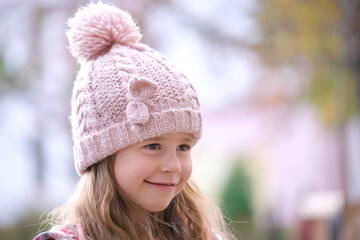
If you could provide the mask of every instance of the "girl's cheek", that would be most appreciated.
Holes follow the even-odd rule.
[[[185,164],[183,170],[184,168],[185,176],[183,176],[187,179],[189,179],[191,176],[193,167],[192,169],[192,162],[190,158]]]

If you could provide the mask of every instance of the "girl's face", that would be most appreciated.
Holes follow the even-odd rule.
[[[156,212],[164,210],[175,196],[180,192],[187,182],[191,175],[192,169],[192,165],[190,151],[195,143],[195,140],[192,135],[185,133],[178,133],[174,134],[167,134],[144,141],[130,146],[117,152],[115,156],[114,169],[115,179],[118,185],[130,199],[148,212]]]

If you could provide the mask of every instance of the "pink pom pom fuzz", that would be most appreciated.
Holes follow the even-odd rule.
[[[91,3],[77,12],[74,17],[70,19],[68,23],[69,28],[67,35],[72,55],[79,60],[88,60],[97,56],[107,49],[109,49],[114,44],[118,44],[127,45],[136,43],[141,39],[141,35],[139,29],[136,25],[130,14],[112,6],[100,3],[96,4]]]

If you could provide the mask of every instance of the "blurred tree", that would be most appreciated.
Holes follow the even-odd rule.
[[[319,110],[325,123],[333,125],[340,121],[343,116],[350,116],[354,113],[355,107],[355,94],[353,77],[344,60],[344,46],[341,35],[341,20],[340,11],[336,1],[321,0],[307,1],[268,0],[264,1],[259,0],[259,10],[254,14],[257,19],[262,33],[262,40],[253,47],[268,66],[275,67],[290,66],[295,69],[299,75],[304,74],[310,74],[309,82],[303,81],[299,96],[299,99],[306,99],[313,103]]]
[[[36,98],[39,97],[39,93],[33,94],[34,87],[41,79],[41,71],[43,70],[40,57],[42,48],[39,43],[39,36],[41,36],[41,26],[44,16],[44,7],[41,5],[35,5],[27,18],[24,22],[33,28],[29,35],[17,33],[9,34],[8,38],[26,38],[23,44],[28,44],[30,50],[29,57],[21,64],[17,63],[19,66],[12,68],[6,65],[4,57],[4,50],[7,48],[11,48],[6,44],[12,43],[12,41],[7,42],[0,42],[0,96],[5,97],[16,93],[23,99],[32,105],[36,105]],[[26,140],[33,150],[34,156],[33,160],[36,168],[34,168],[37,184],[41,192],[44,181],[43,177],[44,159],[42,148],[40,144],[42,136],[42,132],[39,132],[34,138],[34,140]],[[1,10],[4,12],[10,12],[20,20],[24,17],[18,9],[9,3],[1,6]],[[2,17],[5,26],[9,27],[11,22],[11,18]],[[39,111],[43,110],[39,107],[34,107],[39,113],[39,115],[44,115]],[[12,27],[16,30],[19,26]],[[41,126],[43,124],[40,123],[37,125]],[[39,117],[38,121],[41,121]]]
[[[298,74],[304,76],[303,72],[309,72],[309,77],[302,83],[299,98],[305,99],[314,104],[320,112],[325,123],[335,129],[338,139],[339,161],[341,165],[342,185],[345,196],[348,196],[347,170],[348,158],[346,152],[346,126],[348,119],[354,115],[360,108],[360,0],[341,0],[337,1],[321,0],[305,1],[295,0],[291,1],[285,0],[259,0],[259,8],[255,16],[262,32],[262,39],[254,48],[266,65],[276,68],[280,68],[284,66],[290,66],[297,70]],[[348,219],[350,208],[346,199],[345,210],[346,228],[351,229],[351,220]],[[355,239],[351,231],[344,239]]]
[[[5,91],[6,87],[11,84],[11,76],[7,70],[5,66],[4,58],[0,51],[0,93]]]
[[[346,59],[348,64],[352,69],[355,74],[356,83],[356,87],[358,106],[358,112],[360,112],[360,0],[339,0],[339,4],[342,15],[343,30],[343,34],[345,42],[345,47]]]
[[[250,177],[246,171],[246,169],[239,164],[239,161],[235,161],[229,174],[229,176],[226,182],[221,195],[224,210],[224,214],[227,218],[232,227],[237,231],[235,232],[244,238],[245,233],[247,235],[252,234],[252,219],[253,211],[252,202],[251,181]]]
[[[222,196],[225,209],[226,209],[227,213],[230,218],[235,219],[244,216],[249,218],[252,214],[252,204],[251,183],[250,178],[246,172],[247,171],[238,164],[237,162],[230,172],[229,177],[225,185]]]
[[[40,222],[44,220],[45,219],[38,219],[41,214],[40,212],[28,210],[30,211],[25,215],[18,219],[16,223],[8,227],[3,228],[5,227],[0,228],[0,239],[3,240],[14,240],[29,239],[33,239],[35,234],[39,233],[40,226]]]
[[[343,31],[343,35],[345,46],[346,61],[349,66],[353,70],[355,77],[357,101],[357,109],[360,114],[360,0],[339,0],[338,2],[342,15]],[[342,237],[345,239],[354,240],[359,238],[360,236],[355,234],[356,230],[356,218],[359,218],[360,212],[360,201],[356,204],[346,204],[344,208],[344,214],[343,218],[345,223],[342,232]],[[347,165],[342,168],[348,167]]]

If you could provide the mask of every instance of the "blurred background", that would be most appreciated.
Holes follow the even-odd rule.
[[[360,0],[354,0],[158,0],[103,0],[130,12],[136,20],[144,36],[142,41],[165,55],[191,79],[198,91],[204,118],[203,137],[193,151],[194,172],[193,177],[206,192],[221,205],[228,222],[239,239],[280,240],[317,240],[360,239],[360,62]],[[38,233],[41,220],[55,206],[62,204],[78,179],[73,166],[72,143],[69,120],[71,91],[79,66],[68,52],[65,34],[67,18],[73,15],[78,7],[89,3],[83,0],[0,0],[0,240],[31,239]]]

